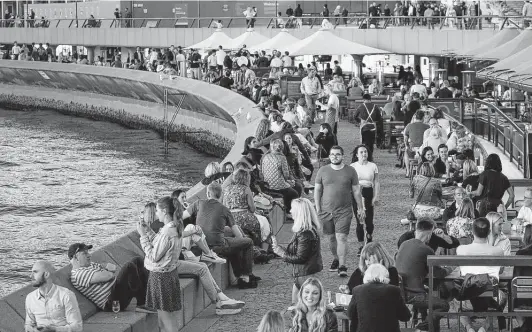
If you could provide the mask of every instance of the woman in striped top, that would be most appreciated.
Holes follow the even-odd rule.
[[[357,213],[355,213],[357,220],[357,226],[356,231],[358,241],[368,243],[372,241],[372,236],[374,228],[373,218],[374,214],[374,206],[377,205],[380,189],[380,185],[378,177],[378,169],[376,164],[371,161],[372,157],[369,152],[369,149],[364,145],[358,145],[353,152],[353,162],[350,166],[356,170],[358,177],[359,183],[362,189],[362,196],[364,201],[365,213],[366,236],[364,238],[364,227],[359,218]],[[357,211],[356,203],[353,199],[353,207],[354,211]],[[363,247],[362,245],[359,249],[359,254]]]

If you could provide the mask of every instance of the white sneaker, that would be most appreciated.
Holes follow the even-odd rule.
[[[218,309],[238,309],[242,308],[245,304],[243,301],[239,301],[232,299],[228,299],[230,300],[218,301],[217,300],[216,307]]]
[[[214,252],[212,252],[213,257],[216,259],[217,263],[221,264],[225,264],[226,263],[226,259],[220,257]]]
[[[478,330],[478,332],[486,332],[485,328],[484,327],[480,327]]]
[[[296,309],[296,306],[294,305],[290,306],[287,308],[287,311],[291,311],[290,312]]]
[[[226,263],[226,260],[220,258],[214,255],[217,255],[214,253],[211,255],[207,255],[203,253],[201,256],[200,261],[205,262],[209,262],[221,264]]]
[[[216,315],[222,316],[223,315],[232,315],[240,313],[242,309],[218,309],[217,307],[216,311]]]

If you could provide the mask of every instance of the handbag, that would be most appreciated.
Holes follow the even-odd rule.
[[[412,208],[408,210],[406,216],[408,220],[416,220],[415,213],[414,215],[414,210],[418,204],[426,188],[432,177],[429,177],[429,178],[422,189],[418,195],[418,196],[415,203]],[[411,197],[413,196],[413,192],[411,192]]]

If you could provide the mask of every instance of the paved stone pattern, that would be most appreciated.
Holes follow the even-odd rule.
[[[263,315],[269,310],[274,309],[283,313],[287,328],[291,325],[291,315],[286,312],[286,308],[291,305],[291,292],[292,286],[291,267],[277,258],[268,265],[254,266],[255,274],[261,277],[258,288],[250,290],[240,290],[232,287],[226,291],[228,295],[245,301],[246,305],[239,315],[221,317],[207,332],[223,331],[240,332],[255,331]],[[395,151],[391,153],[386,150],[376,149],[374,159],[379,169],[379,176],[381,184],[380,202],[375,211],[375,221],[374,241],[380,241],[393,256],[397,250],[397,239],[406,229],[400,225],[400,219],[404,217],[408,208],[414,201],[408,197],[408,181],[403,170],[395,168],[396,160]],[[334,294],[338,290],[338,286],[347,282],[347,278],[340,278],[336,273],[328,272],[332,257],[329,248],[329,241],[322,237],[322,252],[324,268],[318,275],[326,290],[330,291]],[[339,144],[345,149],[344,160],[348,165],[351,161],[353,148],[360,143],[359,128],[347,122],[341,122],[338,131]],[[349,237],[348,272],[350,276],[358,264],[357,252],[360,245],[356,238],[355,229],[356,223],[353,221]],[[318,126],[314,126],[313,132],[318,133]]]

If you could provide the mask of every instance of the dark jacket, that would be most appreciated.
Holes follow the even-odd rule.
[[[263,68],[264,67],[268,67],[270,62],[265,56],[261,56],[257,61],[257,67]]]
[[[291,241],[288,245],[284,259],[284,261],[293,265],[293,276],[296,277],[310,275],[322,271],[323,267],[320,249],[320,240],[319,236],[315,230],[304,230],[293,235]]]
[[[364,275],[362,272],[358,267],[353,273],[350,278],[347,284],[351,295],[353,290],[356,286],[364,285],[363,280]],[[397,269],[392,266],[388,269],[390,281],[389,283],[390,285],[399,286],[399,277]]]
[[[438,248],[449,249],[457,248],[460,244],[459,240],[454,237],[450,236],[452,243],[450,244],[443,239],[436,235],[432,234],[428,244],[427,244],[432,250],[436,251]],[[402,234],[399,239],[397,244],[399,248],[403,242],[415,238],[415,232],[413,229],[412,231],[408,231]]]
[[[328,133],[326,136],[324,133],[320,132],[315,139],[315,142],[320,145],[319,148],[318,154],[319,158],[327,158],[329,157],[330,149],[335,145],[337,145],[337,140],[335,136],[331,133]]]
[[[368,283],[354,288],[352,297],[347,311],[347,315],[351,321],[350,331],[369,332],[400,332],[399,321],[408,321],[411,316],[410,311],[403,301],[399,287],[387,284],[375,283]]]

